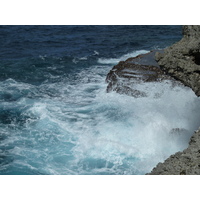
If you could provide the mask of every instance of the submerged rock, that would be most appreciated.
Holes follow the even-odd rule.
[[[190,25],[186,26],[183,26],[183,37],[180,41],[169,47],[164,50],[164,52],[159,52],[155,54],[156,59],[162,70],[166,72],[169,75],[180,81],[185,85],[188,86],[193,89],[193,90],[197,96],[200,96],[200,26],[195,26]]]
[[[135,87],[136,84],[143,82],[160,82],[164,80],[171,80],[176,81],[173,78],[165,74],[165,72],[161,70],[158,64],[155,60],[155,53],[159,51],[151,51],[151,52],[127,59],[126,61],[122,61],[120,62],[115,66],[113,68],[108,74],[106,79],[107,83],[108,81],[107,92],[114,91],[115,91],[121,94],[125,94],[136,97],[144,97],[148,95],[143,91],[137,90]]]

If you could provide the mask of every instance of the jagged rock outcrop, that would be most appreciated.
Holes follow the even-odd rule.
[[[183,26],[183,37],[180,41],[169,47],[165,49],[162,53],[160,52],[156,53],[155,57],[162,70],[166,72],[169,75],[180,81],[185,85],[188,86],[193,89],[193,90],[197,96],[200,96],[200,26],[194,25],[190,25],[186,26]]]
[[[108,74],[106,79],[107,83],[108,81],[107,92],[114,91],[118,92],[117,93],[129,95],[135,97],[144,97],[148,95],[143,91],[139,90],[137,90],[135,86],[140,83],[143,82],[156,82],[166,80],[172,80],[176,82],[171,76],[166,75],[164,71],[161,70],[158,64],[155,60],[155,53],[159,51],[151,51],[151,52],[134,57],[130,58],[125,61],[122,61],[112,68]]]
[[[143,92],[135,89],[135,84],[142,82],[149,82],[167,80],[174,80],[172,81],[178,85],[179,81],[193,90],[197,96],[200,96],[200,26],[186,25],[188,26],[183,26],[183,38],[178,42],[162,51],[153,51],[147,54],[141,55],[134,58],[130,58],[125,61],[120,62],[118,65],[114,66],[107,76],[106,80],[108,83],[107,92],[114,91],[136,97],[143,97],[147,95]],[[178,152],[166,159],[164,163],[159,163],[152,171],[149,175],[159,175],[163,174],[174,175],[191,175],[200,174],[200,127],[190,139],[188,148],[181,152]]]
[[[166,159],[164,163],[158,163],[158,165],[147,175],[200,175],[200,128],[199,128],[190,139],[189,146],[188,148],[181,152],[177,152],[176,154],[172,155],[167,159]]]
[[[165,50],[164,53],[156,53],[156,59],[161,67],[162,70],[176,79],[182,82],[187,86],[191,87],[197,96],[200,96],[200,26],[183,26],[183,38],[178,42]],[[162,163],[160,163],[153,169],[149,175],[200,175],[200,127],[194,134],[191,138],[189,144],[188,148],[171,156]]]

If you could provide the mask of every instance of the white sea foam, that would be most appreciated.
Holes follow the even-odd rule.
[[[57,174],[70,170],[75,174],[107,174],[143,174],[150,171],[157,163],[163,161],[170,155],[187,147],[189,139],[194,130],[198,127],[198,120],[200,116],[198,112],[199,108],[199,100],[189,88],[181,86],[173,87],[169,80],[162,83],[146,83],[135,86],[148,93],[148,97],[142,98],[135,98],[124,95],[120,95],[114,92],[109,93],[105,93],[106,85],[104,81],[104,76],[98,75],[105,71],[104,67],[95,66],[87,71],[83,71],[78,75],[85,78],[80,78],[76,85],[71,85],[68,91],[69,99],[64,93],[61,99],[47,103],[47,108],[50,112],[51,121],[54,121],[54,126],[62,127],[62,134],[67,133],[74,145],[70,151],[74,159],[65,162],[67,166],[58,169]],[[59,90],[65,90],[66,85],[62,85]],[[45,108],[36,106],[35,109]]]
[[[100,58],[98,59],[98,63],[103,64],[116,64],[121,61],[125,61],[127,59],[131,57],[134,57],[138,55],[147,53],[150,51],[144,50],[137,50],[139,51],[134,51],[130,53],[128,53],[118,58],[107,58],[109,59],[105,58]]]
[[[99,55],[99,52],[98,51],[94,51],[94,54],[92,55]]]
[[[89,58],[85,57],[82,57],[78,59],[82,60],[87,60]]]
[[[194,130],[198,127],[198,120],[200,115],[197,111],[199,108],[199,100],[190,89],[183,87],[178,87],[172,88],[172,84],[164,82],[165,83],[154,83],[154,89],[151,84],[145,86],[145,91],[150,90],[152,94],[144,98],[135,98],[117,94],[113,92],[107,94],[102,91],[99,92],[95,99],[96,103],[92,108],[94,116],[86,121],[78,121],[78,127],[81,127],[77,145],[72,149],[77,162],[87,162],[88,157],[94,160],[105,160],[107,164],[112,163],[112,170],[116,173],[126,173],[130,174],[139,173],[144,173],[150,171],[158,162],[163,161],[170,155],[187,147],[189,139]],[[164,92],[159,97],[155,98],[155,94],[159,88]],[[177,128],[178,132],[173,134],[170,131]],[[86,167],[91,171],[89,160]],[[120,166],[124,166],[124,168],[119,171]]]
[[[30,169],[40,169],[40,173],[49,174],[143,174],[149,172],[157,163],[162,161],[175,152],[180,151],[187,147],[190,136],[199,125],[199,117],[200,101],[191,89],[181,86],[174,87],[169,80],[161,83],[146,83],[136,84],[135,87],[147,93],[147,97],[137,98],[118,94],[114,92],[106,93],[106,87],[105,78],[111,67],[106,65],[97,65],[79,72],[76,76],[76,79],[70,80],[70,77],[58,83],[50,83],[39,86],[38,91],[50,90],[56,92],[56,95],[40,94],[40,98],[31,99],[27,98],[22,98],[15,103],[16,108],[24,105],[24,110],[21,115],[25,115],[30,117],[22,128],[12,126],[13,136],[4,140],[1,144],[8,147],[14,145],[14,149],[8,151],[14,155],[18,165],[23,160]],[[19,84],[12,81],[13,86],[22,87],[23,83]],[[14,92],[12,87],[8,92]]]

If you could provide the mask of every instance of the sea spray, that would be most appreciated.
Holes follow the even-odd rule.
[[[150,51],[144,50],[137,50],[139,51],[134,51],[130,53],[128,53],[118,58],[100,58],[98,59],[98,63],[103,64],[114,64],[112,65],[116,64],[121,61],[125,61],[127,59],[131,57],[134,57],[138,55],[147,53]]]
[[[179,28],[174,27],[147,26],[144,30],[143,26],[83,26],[79,27],[73,26],[56,26],[52,28],[47,26],[31,27],[20,27],[19,35],[22,37],[12,37],[19,27],[3,28],[2,34],[7,43],[1,46],[2,50],[0,54],[1,58],[0,97],[0,174],[144,174],[150,171],[157,163],[162,161],[170,155],[187,147],[190,136],[197,127],[199,116],[199,100],[190,89],[182,86],[174,86],[171,82],[167,81],[160,83],[145,83],[135,84],[134,88],[147,92],[147,97],[136,98],[118,94],[114,92],[106,93],[107,84],[105,80],[108,73],[117,62],[142,53],[149,52],[160,40],[159,47],[162,48],[179,39],[179,32],[175,33]],[[158,30],[166,29],[170,37],[166,36],[164,31],[160,35]],[[23,38],[31,38],[29,42],[24,42]]]
[[[8,147],[8,155],[12,159],[7,170],[12,167],[21,168],[27,173],[50,174],[143,174],[151,170],[158,162],[163,161],[170,155],[187,147],[190,136],[197,127],[199,115],[198,111],[199,107],[199,100],[195,95],[191,89],[181,86],[175,86],[169,81],[154,83],[143,83],[137,86],[148,94],[147,97],[137,98],[118,94],[114,92],[106,93],[105,76],[110,66],[100,66],[98,65],[82,71],[76,75],[77,79],[72,82],[70,79],[66,79],[59,83],[44,84],[31,88],[26,85],[22,88],[28,88],[27,97],[19,98],[12,109],[20,109],[19,117],[14,115],[12,123],[6,126],[10,133],[1,145]],[[24,90],[20,90],[22,83],[18,83],[14,81],[7,82],[13,86],[6,90],[16,96]],[[34,100],[29,99],[31,94],[34,96]],[[44,89],[50,93],[45,92],[41,93]]]
[[[78,139],[80,144],[74,147],[76,157],[82,159],[78,159],[79,163],[81,161],[87,165],[86,170],[81,173],[91,173],[92,169],[90,167],[91,163],[104,160],[104,164],[109,163],[111,167],[103,172],[98,173],[129,174],[142,174],[149,170],[159,162],[164,160],[170,155],[187,147],[189,139],[191,135],[198,125],[199,112],[194,112],[198,106],[199,100],[190,89],[182,86],[173,87],[172,83],[168,82],[161,83],[154,83],[154,89],[151,84],[144,84],[144,88],[147,92],[152,91],[150,96],[143,98],[135,98],[117,94],[113,92],[106,94],[104,93],[100,94],[96,97],[98,106],[94,111],[102,111],[95,114],[95,125],[89,127],[84,125],[86,129],[84,133]],[[159,87],[161,93],[158,98],[157,94]],[[89,123],[93,123],[92,119]],[[98,168],[98,164],[96,164],[96,168]],[[89,157],[91,160],[87,160]]]

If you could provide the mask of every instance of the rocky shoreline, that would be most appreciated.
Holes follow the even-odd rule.
[[[172,77],[168,75],[162,70],[158,64],[155,59],[155,54],[162,51],[151,51],[151,52],[144,54],[139,55],[135,57],[129,58],[125,61],[122,61],[112,68],[108,74],[107,73],[106,81],[108,84],[107,88],[107,92],[114,91],[121,94],[125,94],[136,98],[141,97],[146,97],[147,95],[144,91],[136,89],[136,85],[141,83],[142,82],[161,82],[167,80],[169,80],[173,82],[174,86],[176,85],[180,85],[181,83]]]
[[[200,26],[183,26],[183,37],[181,40],[170,47],[165,49],[163,53],[156,53],[155,58],[162,70],[168,74],[169,75],[180,81],[185,85],[193,89],[193,90],[197,96],[200,96]]]
[[[190,140],[188,148],[181,152],[178,152],[173,155],[172,155],[162,163],[158,163],[156,167],[149,173],[146,175],[200,175],[200,129],[194,133]]]
[[[119,62],[108,74],[106,80],[108,84],[107,88],[107,92],[114,91],[135,97],[144,97],[146,96],[145,92],[135,89],[134,85],[141,82],[161,82],[165,80],[169,80],[173,82],[173,85],[182,84],[192,89],[199,98],[200,94],[200,26],[196,25],[185,25],[183,28],[183,37],[180,41],[169,47],[161,51],[152,51],[149,53],[132,58]],[[162,163],[160,163],[147,175],[166,175],[164,174],[173,175],[189,175],[200,174],[200,127],[193,135],[190,140],[188,148],[171,156]]]

